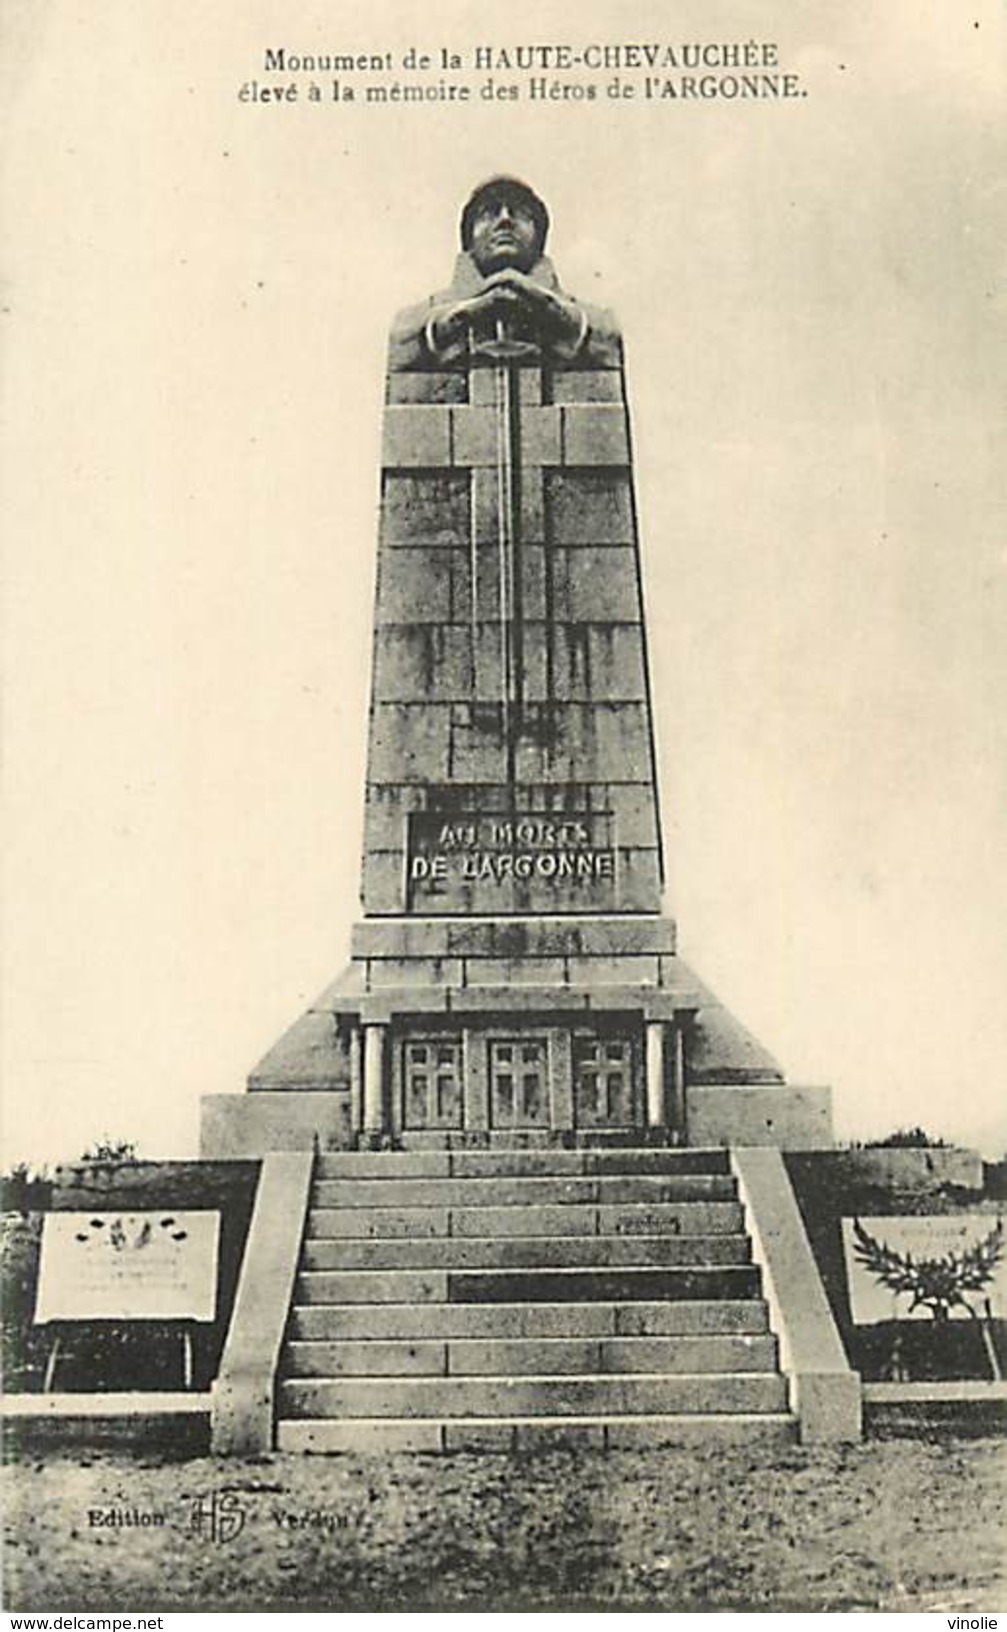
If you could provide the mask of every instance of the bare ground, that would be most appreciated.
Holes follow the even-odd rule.
[[[945,1438],[935,1441],[880,1441],[834,1450],[711,1448],[629,1454],[554,1450],[518,1458],[476,1455],[306,1458],[276,1456],[251,1465],[99,1451],[48,1452],[3,1469],[7,1531],[5,1607],[9,1610],[333,1609],[618,1608],[681,1610],[1002,1610],[1007,1602],[1007,1459],[1003,1440]],[[109,1507],[164,1516],[161,1525],[144,1528],[93,1525],[88,1510]],[[207,1535],[211,1497],[236,1496],[241,1516],[227,1537]],[[202,1516],[200,1534],[191,1527],[197,1503]]]

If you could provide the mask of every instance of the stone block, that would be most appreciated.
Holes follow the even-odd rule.
[[[474,406],[454,409],[452,413],[452,461],[455,466],[490,466],[495,470],[501,459],[499,416],[494,408]]]
[[[496,986],[504,984],[560,986],[565,985],[565,963],[561,957],[551,957],[510,959],[474,958],[466,960],[465,986],[472,987],[483,985]]]
[[[382,461],[384,467],[393,469],[413,467],[449,466],[451,461],[450,421],[451,411],[447,406],[387,406],[384,413],[383,428]]]
[[[466,557],[463,572],[456,574],[457,586],[453,602],[455,621],[469,625],[475,622],[483,633],[480,654],[483,658],[500,645],[500,562],[498,545],[495,539],[492,543],[479,544],[475,553],[475,578],[474,593],[470,593],[471,557]],[[544,620],[546,609],[545,575],[546,565],[545,552],[541,546],[525,542],[520,552],[518,582],[523,622]]]
[[[396,850],[387,852],[365,852],[362,861],[362,896],[366,912],[371,913],[401,913],[405,906],[405,867],[403,851]]]
[[[556,621],[563,623],[636,624],[640,623],[640,603],[636,551],[624,546],[599,546],[585,544],[579,547],[556,546],[550,556],[553,614]],[[529,614],[538,617],[544,616],[544,609]]]
[[[318,1180],[373,1178],[387,1176],[391,1173],[404,1177],[447,1177],[450,1173],[451,1156],[446,1152],[399,1151],[389,1152],[352,1151],[329,1154],[320,1154],[316,1161],[315,1176]]]
[[[372,698],[377,702],[448,701],[471,697],[472,691],[471,632],[460,625],[422,623],[386,625],[375,630]]]
[[[456,582],[460,577],[468,585],[468,558],[461,550],[435,546],[409,547],[404,545],[384,553],[379,560],[375,618],[376,625],[446,624],[454,620],[454,607],[457,599]]]
[[[356,923],[351,929],[351,951],[354,959],[385,957],[403,958],[409,957],[441,956],[456,949],[449,942],[449,924],[442,920],[401,919],[393,922],[381,921],[365,921]]]
[[[424,472],[385,472],[382,479],[381,535],[382,545],[467,545],[470,531],[470,487],[468,473],[444,471]]]
[[[675,1173],[730,1173],[728,1153],[722,1150],[706,1150],[658,1145],[653,1147],[585,1149],[579,1152],[583,1163],[583,1171],[590,1174]],[[346,1160],[338,1157],[331,1160]]]
[[[480,621],[475,628],[475,680],[469,695],[478,703],[497,703],[502,695],[502,658],[500,629],[499,624]],[[481,600],[476,612],[481,619],[487,608]],[[492,585],[492,600],[497,603],[495,576]],[[482,564],[477,579],[482,580]]]
[[[604,1340],[599,1344],[601,1363],[598,1370],[626,1373],[694,1373],[773,1372],[776,1368],[776,1342],[771,1335],[723,1334],[651,1338],[639,1337]]]
[[[449,985],[458,986],[462,985],[462,971],[460,959],[408,960],[390,960],[370,960],[368,967],[368,978],[370,988],[431,986],[440,988]]]
[[[768,1329],[768,1316],[765,1303],[757,1299],[683,1300],[679,1303],[643,1302],[615,1309],[616,1334],[622,1337],[699,1335],[719,1333],[766,1333]]]
[[[649,780],[645,783],[611,783],[605,791],[606,801],[615,815],[616,829],[619,843],[628,849],[658,849],[660,841],[657,813],[656,789]],[[674,952],[674,938],[660,949],[670,954]]]
[[[543,470],[532,465],[522,472],[520,502],[521,538],[524,543],[545,543],[547,539],[545,520],[545,504]]]
[[[349,1088],[338,1092],[303,1091],[205,1095],[201,1099],[200,1152],[201,1160],[236,1160],[263,1156],[274,1151],[310,1151],[316,1138],[324,1148],[335,1149],[353,1142],[350,1123]]]
[[[409,986],[389,987],[368,993],[359,1003],[359,1017],[362,1024],[386,1025],[402,1016],[434,1016],[442,1014],[449,1005],[450,988],[428,987],[411,984]],[[417,1133],[410,1138],[422,1138]]]
[[[706,1300],[723,1297],[735,1299],[759,1295],[758,1271],[748,1267],[722,1267],[706,1269],[624,1267],[608,1269],[466,1271],[448,1272],[449,1296],[451,1302],[608,1301]]]
[[[287,1420],[279,1422],[277,1430],[277,1449],[283,1452],[306,1454],[345,1454],[380,1456],[403,1453],[439,1453],[443,1450],[442,1426],[436,1422],[395,1421],[356,1420]]]
[[[384,1376],[443,1375],[446,1368],[446,1344],[432,1340],[411,1342],[403,1341],[336,1340],[327,1342],[295,1341],[287,1345],[285,1356],[286,1374],[294,1377],[317,1376],[343,1377],[362,1376]]]
[[[291,1317],[293,1336],[313,1340],[341,1337],[380,1339],[560,1337],[596,1334],[611,1335],[615,1329],[615,1312],[611,1304],[568,1304],[474,1305],[433,1303],[422,1305],[327,1306],[295,1307]]]
[[[397,783],[448,779],[451,769],[452,727],[452,704],[429,704],[379,703],[372,708],[368,763],[368,783]]]
[[[640,629],[630,625],[541,623],[527,623],[524,642],[524,695],[531,700],[586,701],[596,700],[610,701],[645,700],[647,694]]]
[[[622,950],[641,952],[665,950],[670,944],[670,924],[665,920],[654,918],[633,918],[572,920],[561,917],[538,917],[507,922],[453,923],[430,927],[431,940],[423,939],[423,951],[443,946],[456,955],[468,957],[494,957],[518,960],[530,957],[560,958],[571,955],[605,954]],[[369,930],[366,940],[360,943],[360,950],[371,949],[375,944]]]
[[[578,1175],[587,1171],[586,1152],[553,1146],[543,1148],[520,1150],[460,1150],[451,1153],[452,1177],[534,1176],[539,1175]]]
[[[479,366],[469,370],[469,402],[475,406],[495,409],[500,399],[500,386],[497,368]]]
[[[674,1016],[673,1001],[667,992],[656,986],[636,986],[628,983],[624,985],[604,984],[576,989],[583,994],[585,1007],[593,1013],[624,1017],[633,1016],[634,1020],[671,1020]]]
[[[548,604],[546,587],[548,551],[539,546],[526,543],[520,551],[520,587],[522,616],[524,620],[545,620]]]
[[[449,1216],[446,1209],[424,1206],[416,1207],[360,1206],[355,1201],[353,1205],[313,1205],[306,1234],[312,1239],[324,1240],[353,1239],[424,1239],[446,1236],[449,1232]],[[445,1165],[448,1157],[437,1152],[419,1153]],[[375,1161],[387,1160],[388,1152],[375,1153]],[[437,1170],[440,1176],[447,1176],[446,1165]],[[380,1178],[379,1168],[373,1175]]]
[[[540,367],[521,367],[518,373],[519,400],[524,407],[533,407],[541,405],[544,399],[543,372]]]
[[[401,850],[405,843],[407,817],[410,813],[426,808],[426,790],[416,784],[372,784],[366,789],[364,849],[373,851]],[[361,926],[354,926],[354,936]]]
[[[577,546],[587,544],[631,545],[636,541],[629,474],[607,470],[563,470],[549,473],[546,478],[546,506],[550,535],[557,545]]]
[[[480,467],[471,472],[471,526],[473,534],[478,544],[485,544],[495,549],[499,541],[500,527],[498,504],[499,481],[496,469]]]
[[[543,1014],[581,1012],[585,1009],[584,999],[568,989],[485,986],[469,989],[451,990],[448,995],[448,1006],[453,1013],[491,1015],[495,1012],[510,1014],[515,1013],[538,1013]]]
[[[706,1145],[774,1147],[783,1150],[807,1150],[832,1148],[833,1142],[831,1122],[831,1096],[829,1088],[806,1088],[786,1086],[722,1086],[686,1084],[686,1111],[689,1142],[696,1145]]]
[[[658,963],[656,957],[627,954],[623,956],[599,956],[571,958],[568,962],[568,979],[571,986],[623,985],[658,984]]]
[[[476,367],[470,373],[469,401],[480,406],[494,407],[498,405],[502,396],[498,370],[491,367]],[[541,404],[543,397],[542,369],[536,365],[518,368],[517,376],[519,399],[522,405],[535,406]]]
[[[515,1206],[497,1205],[467,1208],[453,1208],[451,1212],[452,1233],[458,1237],[491,1235],[497,1238],[525,1236],[559,1238],[594,1237],[597,1229],[597,1213],[593,1203],[552,1205],[541,1203]],[[481,1153],[472,1152],[473,1158]]]
[[[303,1273],[298,1277],[296,1296],[298,1304],[363,1303],[428,1303],[445,1301],[447,1276],[440,1270],[425,1271],[337,1272],[322,1271]]]
[[[587,406],[566,406],[562,409],[563,419],[563,449],[564,463],[568,466],[599,465],[627,465],[629,460],[628,428],[625,410],[621,405],[598,404]]]
[[[631,1204],[642,1204],[652,1209],[667,1203],[694,1204],[734,1203],[736,1196],[735,1180],[731,1175],[719,1173],[693,1173],[674,1170],[669,1172],[624,1174],[618,1173],[596,1175],[599,1206],[623,1208]],[[708,1233],[699,1223],[699,1214],[690,1213],[690,1220],[701,1233]]]
[[[602,784],[621,775],[647,781],[651,773],[651,750],[646,707],[642,703],[574,702],[527,705],[527,738],[518,745],[518,777],[520,781],[568,782],[579,776]]]
[[[482,708],[464,704],[455,704],[451,711],[448,770],[440,779],[445,780],[449,778],[473,784],[483,783],[496,784],[506,776],[506,751],[501,729],[499,709],[496,705],[486,704]],[[428,779],[434,779],[435,772],[428,768]]]
[[[663,887],[660,854],[658,850],[630,849],[619,848],[617,866],[618,888],[620,908],[625,911],[655,911],[659,909]],[[672,1017],[673,1011],[659,1010],[652,1002],[650,1009],[653,1018]]]
[[[621,403],[623,399],[622,375],[619,369],[572,370],[557,371],[552,375],[551,394],[553,402],[561,404],[574,403]]]
[[[796,1375],[793,1393],[793,1404],[799,1418],[799,1437],[802,1445],[858,1442],[862,1436],[862,1389],[859,1375],[846,1368],[833,1372],[810,1372]]]
[[[704,1235],[736,1233],[743,1228],[742,1210],[736,1201],[714,1201],[666,1202],[647,1200],[637,1203],[601,1205],[598,1212],[598,1231],[604,1236],[689,1236],[695,1233]]]
[[[561,425],[561,409],[554,407],[541,407],[524,409],[521,422],[521,460],[524,467],[559,466],[562,458]]]
[[[417,370],[410,372],[390,372],[387,377],[386,392],[387,403],[395,405],[420,404],[460,403],[468,401],[468,375],[462,371]]]

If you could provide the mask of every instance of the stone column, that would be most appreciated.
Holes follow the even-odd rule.
[[[662,1021],[646,1021],[646,1094],[647,1126],[654,1128],[666,1125],[665,1102],[665,1027]]]
[[[385,1098],[384,1091],[386,1026],[377,1024],[367,1024],[363,1029],[363,1126],[365,1135],[373,1137],[381,1135],[385,1130]]]
[[[349,1038],[350,1090],[350,1108],[351,1130],[354,1136],[359,1135],[363,1124],[363,1097],[361,1031],[359,1026],[354,1023]]]
[[[670,1028],[669,1097],[669,1123],[681,1143],[685,1143],[687,1134],[686,1121],[685,1065],[684,1056],[684,1034],[681,1026],[677,1023]]]

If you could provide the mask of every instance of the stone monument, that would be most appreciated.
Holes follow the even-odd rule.
[[[477,188],[461,216],[461,252],[450,288],[400,315],[392,332],[387,382],[361,894],[349,965],[252,1072],[247,1095],[213,1096],[205,1105],[203,1154],[263,1157],[235,1311],[213,1393],[212,1442],[219,1453],[510,1450],[558,1439],[617,1449],[720,1438],[777,1442],[858,1437],[861,1393],[844,1355],[778,1148],[830,1143],[827,1094],[787,1087],[775,1062],[683,965],[662,899],[663,867],[639,545],[620,333],[613,319],[566,294],[545,254],[550,219],[527,185],[501,176]]]
[[[831,1144],[828,1091],[787,1087],[779,1066],[677,956],[675,924],[662,908],[664,873],[639,541],[622,343],[614,318],[567,295],[546,253],[550,222],[546,206],[524,182],[498,176],[476,189],[461,215],[461,247],[450,288],[398,316],[391,335],[386,392],[361,897],[348,966],[252,1071],[246,1097],[212,1096],[204,1117],[204,1154],[249,1154],[317,1142],[321,1148],[625,1143],[818,1146]]]

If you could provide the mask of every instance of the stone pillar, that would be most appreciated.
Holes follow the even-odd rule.
[[[662,1127],[666,1124],[665,1103],[665,1027],[662,1021],[646,1021],[646,1093],[647,1125],[653,1128]]]
[[[350,1087],[350,1104],[351,1130],[355,1137],[361,1132],[363,1121],[363,1094],[361,1032],[359,1026],[354,1023],[349,1038]]]
[[[466,1130],[486,1132],[489,1128],[488,1046],[484,1032],[468,1026],[463,1032],[463,1124]]]
[[[555,1130],[571,1130],[574,1125],[573,1069],[572,1064],[572,1038],[568,1028],[555,1028],[550,1031],[548,1042],[548,1064],[550,1111],[550,1127]]]
[[[684,1034],[682,1027],[676,1023],[670,1028],[669,1095],[668,1120],[679,1141],[685,1143],[687,1134],[686,1117]]]
[[[386,1026],[377,1024],[368,1024],[363,1029],[363,1128],[366,1136],[380,1136],[385,1130],[385,1096],[384,1091]]]

